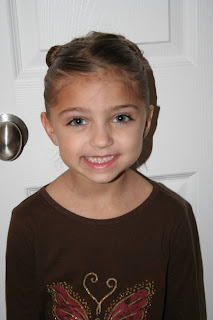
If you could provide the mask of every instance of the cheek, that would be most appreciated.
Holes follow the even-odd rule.
[[[80,157],[81,157],[84,152],[85,154],[86,147],[88,144],[86,138],[79,134],[71,134],[73,135],[62,136],[64,137],[59,140],[59,151],[62,159],[69,161],[69,159],[72,159],[74,161],[75,158]]]
[[[122,138],[122,143],[123,147],[129,150],[129,152],[138,153],[140,153],[142,148],[143,142],[143,130],[140,129],[142,128],[138,128],[138,129],[129,130]]]
[[[63,138],[65,139],[60,139],[59,142],[59,149],[61,157],[64,156],[68,155],[71,156],[76,153],[77,149],[77,145],[75,141],[76,140],[70,139]]]
[[[136,143],[141,143],[143,139],[143,126],[139,126],[139,125],[136,127],[130,129],[132,130],[130,130],[126,133],[126,137],[127,139],[133,141],[131,142],[138,144]]]

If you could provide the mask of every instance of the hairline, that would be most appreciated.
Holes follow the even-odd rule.
[[[123,69],[119,69],[119,67],[115,66],[108,65],[104,65],[97,67],[97,69],[93,71],[74,71],[76,70],[64,71],[56,68],[57,74],[56,79],[53,80],[55,88],[56,93],[54,97],[54,101],[47,106],[45,102],[47,116],[49,116],[49,110],[57,104],[57,97],[61,90],[67,86],[71,84],[71,78],[79,77],[85,77],[89,79],[99,79],[103,79],[104,75],[109,76],[113,74],[117,76],[112,80],[121,82],[131,90],[138,98],[142,100],[145,106],[147,111],[148,111],[149,104],[146,98],[142,94],[139,88],[138,82],[135,80],[131,80],[129,76],[127,76],[131,73]]]

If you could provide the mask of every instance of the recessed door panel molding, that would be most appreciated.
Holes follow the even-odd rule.
[[[169,41],[169,29],[168,0],[144,0],[140,1],[122,0],[109,0],[105,1],[95,0],[83,0],[75,1],[63,0],[63,7],[60,0],[37,0],[38,23],[40,32],[40,49],[45,51],[56,43],[61,44],[70,41],[70,39],[87,33],[92,30],[107,32],[114,32],[124,34],[131,40],[137,43],[165,42]],[[134,21],[134,23],[128,23],[128,21]],[[152,10],[154,5],[156,10]]]
[[[174,0],[144,0],[138,1],[124,0],[111,0],[105,1],[95,0],[63,1],[63,7],[59,0],[9,0],[11,23],[15,48],[16,70],[17,79],[39,77],[43,77],[46,69],[45,60],[45,56],[49,47],[56,44],[61,44],[75,37],[83,35],[92,30],[107,32],[113,32],[123,34],[135,42],[141,47],[153,68],[163,66],[196,65],[195,48],[197,44],[196,37],[189,35],[197,29],[197,0],[192,1]],[[128,23],[128,21],[134,21],[134,23]]]

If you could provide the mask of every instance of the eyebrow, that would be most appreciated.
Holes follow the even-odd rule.
[[[59,115],[60,116],[66,113],[71,112],[90,112],[88,108],[87,107],[83,107],[77,106],[79,107],[74,107],[68,108],[60,112]],[[115,111],[128,108],[132,108],[136,110],[137,112],[140,109],[139,106],[130,104],[126,104],[124,105],[118,105],[114,106],[109,110],[111,111]]]

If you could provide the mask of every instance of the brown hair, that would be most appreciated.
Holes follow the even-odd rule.
[[[47,113],[50,106],[55,105],[58,90],[60,90],[62,81],[65,78],[71,75],[80,75],[90,73],[96,73],[105,70],[113,70],[122,75],[124,81],[131,82],[132,88],[134,84],[137,86],[137,90],[147,107],[149,106],[149,94],[147,77],[145,67],[143,62],[144,58],[140,50],[136,45],[120,35],[110,34],[98,32],[91,32],[84,37],[77,38],[66,44],[61,46],[53,46],[48,52],[46,56],[46,62],[49,68],[45,77],[45,85],[44,96]]]

